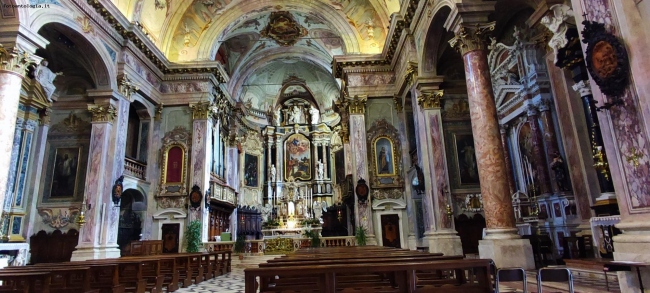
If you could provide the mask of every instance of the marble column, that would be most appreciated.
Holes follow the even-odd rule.
[[[417,247],[417,240],[415,228],[417,224],[413,199],[412,194],[416,192],[413,190],[412,181],[413,175],[417,176],[411,156],[409,153],[410,147],[407,137],[407,132],[406,128],[408,116],[401,106],[401,102],[397,98],[393,98],[397,100],[395,104],[398,115],[399,123],[399,131],[401,144],[402,161],[404,166],[403,170],[405,170],[404,174],[405,190],[406,208],[408,229],[407,230],[407,239],[408,249],[415,250]],[[406,162],[408,162],[410,166],[407,170],[406,166]]]
[[[92,115],[92,126],[89,151],[88,167],[86,173],[86,179],[84,199],[82,203],[82,212],[85,217],[85,223],[80,230],[78,245],[72,255],[71,261],[80,261],[90,259],[95,259],[119,257],[121,252],[116,248],[107,251],[101,247],[104,226],[103,218],[108,209],[112,209],[113,203],[105,206],[104,199],[111,199],[110,185],[113,183],[109,175],[113,156],[110,152],[111,136],[118,111],[114,105],[109,100],[102,104],[89,104],[88,108]]]
[[[443,96],[443,90],[425,91],[416,98],[420,109],[417,114],[420,122],[418,134],[422,167],[425,178],[430,178],[423,199],[423,203],[428,215],[432,221],[424,235],[429,247],[429,252],[447,255],[463,255],[461,240],[454,228],[453,215],[447,215],[447,206],[451,206],[451,200],[448,193],[449,189],[448,173],[446,164],[445,147],[442,125],[441,101]]]
[[[530,99],[523,102],[527,107],[527,118],[531,131],[531,136],[533,152],[533,160],[536,170],[536,174],[537,184],[539,184],[539,195],[537,196],[544,197],[550,195],[552,192],[549,175],[543,143],[542,132],[539,126],[539,112],[536,107]]]
[[[498,267],[522,267],[527,270],[535,268],[531,246],[528,240],[520,239],[515,224],[514,212],[509,191],[504,154],[501,143],[495,103],[487,59],[487,48],[486,43],[489,33],[494,30],[495,22],[487,24],[468,25],[461,23],[456,31],[456,36],[450,41],[451,45],[460,51],[464,62],[470,112],[473,135],[487,227],[486,236],[479,243],[479,253],[481,258],[492,258]]]
[[[350,142],[353,168],[352,177],[353,183],[356,189],[358,180],[362,178],[369,184],[368,155],[366,135],[365,112],[367,96],[355,96],[353,100],[352,98],[348,107],[349,119]],[[368,200],[364,203],[359,203],[355,204],[356,222],[356,227],[362,227],[367,230],[367,245],[376,245],[375,231],[372,219],[372,208],[371,196],[368,196]]]
[[[46,108],[39,111],[40,118],[39,121],[39,126],[36,133],[32,162],[31,174],[28,185],[30,186],[28,193],[30,200],[27,210],[29,215],[28,218],[28,224],[29,223],[23,231],[23,237],[26,239],[35,233],[33,229],[37,212],[36,207],[40,193],[42,180],[41,180],[44,168],[43,164],[47,143],[47,138],[50,126],[50,115],[52,111],[50,108]]]
[[[26,68],[30,61],[30,56],[24,51],[18,47],[6,48],[0,44],[0,126],[0,137],[5,138],[14,138],[15,126],[17,116],[21,84],[26,73]],[[0,146],[0,171],[0,190],[0,203],[4,203],[5,193],[6,193],[11,159],[11,154],[13,147],[13,141],[10,139],[4,139]],[[5,219],[4,215],[0,215],[3,223]]]
[[[211,141],[212,133],[212,121],[210,108],[211,104],[208,102],[198,102],[200,103],[189,105],[193,115],[192,148],[190,171],[190,191],[196,184],[203,196],[210,186],[210,164],[212,157],[210,150],[212,145]],[[190,223],[197,220],[201,222],[202,231],[201,236],[202,242],[208,242],[209,214],[205,205],[205,201],[202,197],[200,207],[195,209],[191,207],[188,219]],[[223,177],[224,172],[220,172],[220,177]]]
[[[542,125],[547,157],[547,161],[550,165],[555,157],[555,156],[560,154],[559,151],[558,143],[551,110],[552,101],[550,97],[542,97],[537,106],[540,113],[540,118]],[[553,192],[563,192],[569,189],[568,177],[564,181],[566,190],[560,190],[557,182],[555,176],[551,176],[550,179],[552,186]]]
[[[504,153],[504,157],[506,165],[507,178],[510,194],[514,194],[517,190],[515,183],[514,174],[512,168],[511,157],[507,134],[508,130],[508,125],[500,125],[501,141]]]

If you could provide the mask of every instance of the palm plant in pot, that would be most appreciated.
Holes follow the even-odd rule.
[[[355,237],[357,244],[357,246],[365,246],[367,241],[366,229],[363,227],[358,227],[356,230]]]
[[[237,237],[236,241],[235,241],[233,249],[234,253],[238,254],[239,259],[242,260],[244,255],[243,255],[245,251],[245,244],[246,246],[245,239],[245,235],[243,234],[238,234]]]
[[[192,221],[188,226],[185,234],[186,250],[189,253],[194,253],[199,252],[201,244],[201,223],[198,221]]]

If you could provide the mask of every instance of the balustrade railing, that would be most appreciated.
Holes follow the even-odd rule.
[[[261,253],[278,254],[270,247],[277,247],[276,243],[269,246],[269,251],[267,251],[267,243],[272,242],[276,242],[280,239],[291,243],[288,244],[293,246],[293,251],[300,249],[300,248],[311,247],[311,241],[309,238],[268,238],[261,240],[246,240],[245,251],[247,253],[256,254]],[[356,241],[354,236],[339,236],[335,237],[321,237],[321,247],[331,247],[352,246],[356,246]],[[234,241],[220,241],[216,242],[204,242],[204,248],[209,251],[228,249],[232,249],[234,245]]]
[[[124,173],[126,175],[127,175],[144,180],[145,180],[145,177],[147,165],[146,163],[137,161],[133,159],[126,157],[125,156]]]

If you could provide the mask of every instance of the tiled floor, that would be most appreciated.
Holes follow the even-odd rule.
[[[244,267],[256,267],[255,263],[266,261],[266,258],[255,258],[247,257],[245,264],[241,264],[238,260],[233,260],[232,272],[208,281],[204,281],[198,285],[194,285],[187,288],[183,288],[176,291],[180,293],[191,292],[218,293],[244,293]],[[589,278],[579,274],[574,274],[574,285],[576,293],[592,293],[619,292],[618,281],[610,279],[610,291],[605,291],[605,280],[599,279]],[[544,292],[567,292],[566,285],[560,284],[548,284],[544,286]],[[536,272],[528,272],[527,277],[529,282],[528,287],[528,292],[537,292],[536,279]],[[521,284],[515,284],[511,283],[503,289],[512,289],[510,290],[501,290],[504,292],[522,292]]]

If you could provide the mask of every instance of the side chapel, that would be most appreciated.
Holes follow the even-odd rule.
[[[136,254],[147,243],[158,243],[163,254],[183,252],[193,223],[199,226],[202,249],[230,248],[237,239],[245,238],[247,252],[255,254],[285,253],[309,245],[305,231],[322,238],[321,246],[355,246],[360,229],[366,232],[367,244],[493,259],[497,267],[536,268],[584,259],[650,262],[650,84],[648,78],[650,35],[650,1],[583,0],[316,0],[310,1],[2,0],[0,7],[0,223],[0,266],[45,262],[110,258]],[[650,271],[644,268],[639,274],[619,273],[621,292],[638,292],[642,278],[650,285]]]

